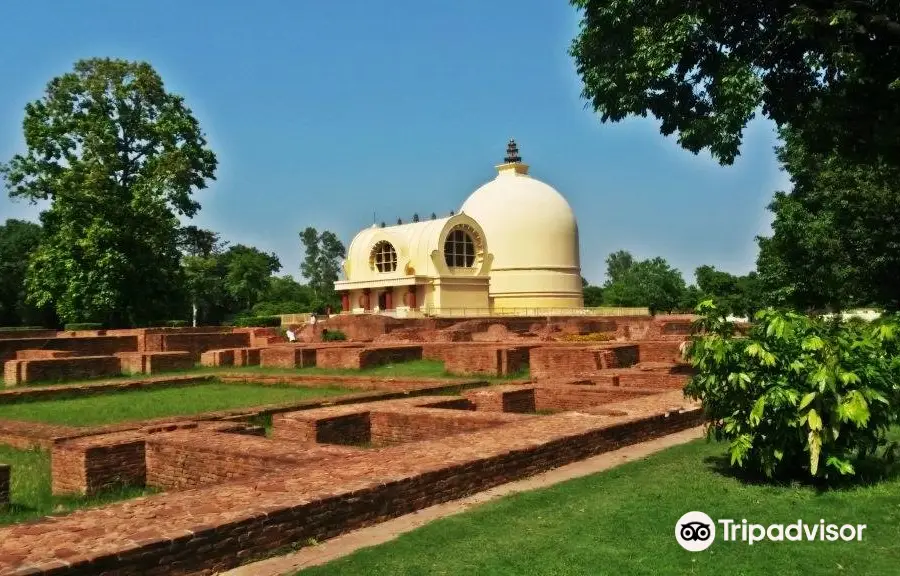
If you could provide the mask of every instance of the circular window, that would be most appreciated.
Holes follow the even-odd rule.
[[[396,251],[391,243],[386,241],[379,241],[373,248],[371,255],[371,264],[380,272],[392,272],[396,270],[397,266],[397,255]]]
[[[445,241],[444,248],[445,261],[448,267],[463,268],[469,268],[474,266],[476,259],[476,255],[479,248],[474,230],[467,226],[459,226],[450,231]]]

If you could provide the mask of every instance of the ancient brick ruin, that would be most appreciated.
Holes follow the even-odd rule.
[[[336,317],[328,320],[328,330],[341,329],[351,340],[325,344],[303,328],[304,342],[287,343],[270,330],[150,331],[0,340],[0,355],[18,385],[0,392],[0,403],[63,394],[95,394],[110,390],[196,385],[213,375],[161,376],[31,388],[24,386],[34,374],[83,374],[118,361],[118,369],[144,374],[189,361],[216,368],[220,381],[280,382],[296,386],[339,385],[359,392],[322,400],[92,428],[75,428],[0,420],[0,443],[21,447],[40,446],[52,453],[52,485],[55,494],[94,494],[120,484],[157,487],[162,493],[30,524],[0,528],[0,576],[27,569],[34,574],[210,574],[311,538],[319,540],[623,446],[701,424],[701,410],[680,393],[690,371],[679,360],[679,347],[690,330],[690,318],[563,318],[557,319],[401,320],[376,316]],[[443,361],[451,379],[289,373],[249,374],[238,369],[249,365],[288,369],[314,366],[354,370],[424,358]],[[257,423],[260,414],[272,417],[269,434]],[[69,370],[45,367],[47,362],[68,362]],[[478,379],[488,377],[508,377],[495,385]],[[3,494],[4,467],[0,466],[0,504]]]

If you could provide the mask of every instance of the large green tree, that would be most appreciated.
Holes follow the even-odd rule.
[[[821,154],[810,151],[803,140],[791,131],[783,131],[784,144],[778,150],[778,155],[793,184],[792,192],[778,191],[769,208],[775,214],[772,237],[758,239],[760,248],[757,266],[763,288],[775,304],[803,309],[839,309],[861,305],[878,305],[894,310],[900,307],[900,172],[887,162],[863,167],[834,154]]]
[[[763,306],[758,276],[755,271],[743,276],[738,276],[719,270],[712,266],[705,265],[697,268],[695,274],[698,290],[698,299],[694,301],[692,307],[697,305],[702,299],[711,299],[719,310],[726,314],[751,317]]]
[[[316,308],[312,291],[308,286],[299,283],[290,275],[284,276],[272,276],[269,280],[269,285],[262,298],[253,308],[254,315],[263,316],[283,314],[289,314],[309,312]]]
[[[224,286],[226,291],[239,305],[244,310],[249,312],[255,304],[261,300],[269,286],[272,274],[281,269],[281,264],[276,254],[269,254],[252,247],[239,244],[231,247],[220,257],[225,273]]]
[[[609,278],[603,289],[604,302],[612,306],[633,307],[649,307],[652,313],[674,311],[681,308],[685,299],[686,285],[680,272],[672,267],[661,257],[640,261],[633,261],[623,272],[608,270]],[[617,263],[622,261],[622,252],[618,252],[619,257],[606,260],[611,268],[613,262]]]
[[[179,247],[183,254],[182,267],[185,279],[185,287],[191,302],[192,314],[192,325],[197,326],[199,322],[211,320],[213,310],[225,304],[225,272],[219,258],[227,243],[222,241],[219,234],[210,230],[201,229],[189,224],[179,230]]]
[[[299,234],[306,254],[301,265],[301,271],[313,293],[317,308],[329,306],[336,308],[338,305],[333,284],[339,279],[341,260],[346,257],[345,247],[333,232],[325,230],[320,234],[314,227],[308,227]]]
[[[0,326],[9,326],[43,324],[53,324],[52,316],[47,309],[38,309],[27,303],[24,284],[28,261],[31,255],[39,246],[42,234],[42,228],[36,223],[13,219],[8,219],[0,228]]]
[[[603,305],[603,291],[602,287],[591,285],[583,276],[582,279],[583,302],[585,307],[599,307]]]
[[[606,260],[607,268],[607,275],[606,286],[621,279],[628,271],[635,262],[633,256],[628,252],[624,250],[619,250],[609,255]]]
[[[72,71],[50,81],[42,98],[26,105],[23,127],[27,151],[14,156],[2,169],[11,197],[49,201],[49,208],[40,215],[45,235],[30,260],[26,281],[29,300],[38,306],[53,302],[60,317],[67,321],[102,321],[111,326],[133,325],[168,317],[183,306],[183,281],[178,244],[179,216],[192,217],[200,207],[191,195],[213,178],[217,159],[207,145],[198,122],[180,96],[167,92],[160,77],[148,63],[103,59],[77,61]]]
[[[794,2],[687,0],[570,0],[582,12],[581,28],[570,49],[583,83],[583,95],[604,122],[651,114],[661,121],[660,131],[667,136],[675,134],[681,146],[695,153],[707,148],[720,162],[730,164],[738,154],[745,126],[759,110],[780,127],[791,125],[811,149],[821,152],[835,150],[858,163],[869,164],[883,160],[900,164],[900,4],[894,0],[801,0]]]

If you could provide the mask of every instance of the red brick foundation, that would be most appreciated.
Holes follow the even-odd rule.
[[[312,367],[317,365],[317,353],[315,349],[288,345],[264,348],[259,351],[259,365],[272,368],[295,368]]]
[[[319,347],[316,352],[316,365],[323,368],[342,369],[363,369],[391,363],[397,363],[422,359],[422,346],[409,345],[411,346],[382,346],[374,348],[344,347]]]
[[[25,565],[36,566],[36,574],[103,574],[209,574],[236,566],[245,558],[277,551],[287,545],[312,539],[321,541],[347,531],[467,495],[607,451],[699,424],[703,416],[697,408],[631,418],[564,414],[542,417],[522,417],[504,426],[386,448],[341,454],[331,466],[326,458],[316,467],[302,465],[246,480],[164,494],[40,522],[0,528],[0,574]],[[105,535],[100,545],[96,534]]]
[[[440,355],[445,364],[446,371],[452,374],[469,375],[507,376],[515,374],[529,367],[529,347],[498,347],[497,346],[467,346],[445,347]]]
[[[206,367],[233,366],[235,359],[235,349],[224,349],[222,350],[210,350],[202,353],[200,359],[200,364]]]
[[[52,490],[54,494],[70,494],[93,495],[116,486],[127,485],[143,486],[146,481],[145,443],[143,439],[121,442],[105,437],[76,440],[54,445],[51,453],[52,469]]]
[[[15,386],[33,382],[77,380],[107,376],[116,376],[121,374],[121,364],[120,359],[114,356],[86,356],[82,357],[58,358],[23,360],[8,360],[4,366],[4,379],[6,386]]]
[[[530,376],[538,379],[557,378],[564,375],[575,377],[596,375],[600,370],[632,366],[638,359],[638,348],[634,345],[621,344],[623,345],[594,346],[549,346],[532,348],[529,355]]]
[[[115,354],[121,361],[123,374],[157,374],[161,372],[192,369],[195,365],[194,360],[188,352],[132,352]]]
[[[63,350],[18,350],[14,359],[21,360],[41,359],[56,358],[63,358],[75,356],[75,352]]]

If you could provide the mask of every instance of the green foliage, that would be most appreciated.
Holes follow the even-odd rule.
[[[752,317],[758,309],[762,307],[762,294],[757,273],[752,272],[744,276],[736,276],[726,272],[717,270],[711,266],[705,265],[697,268],[695,274],[700,296],[692,304],[692,308],[698,304],[703,299],[712,299],[718,310],[725,314],[729,314]]]
[[[316,310],[320,310],[327,306],[337,309],[340,305],[334,289],[334,283],[338,280],[341,267],[341,260],[346,257],[346,251],[344,246],[333,232],[323,231],[320,235],[315,228],[308,227],[299,234],[306,254],[301,265],[301,272],[308,281],[308,285],[313,294],[313,306]]]
[[[612,253],[606,258],[607,270],[607,285],[620,281],[636,262],[633,257],[628,251],[621,250]]]
[[[14,332],[21,331],[40,330],[45,329],[41,326],[11,326],[13,327],[0,326],[0,332]]]
[[[45,306],[40,310],[26,301],[25,280],[29,258],[39,245],[42,237],[41,225],[21,220],[9,219],[0,228],[0,324],[45,323],[49,325],[55,324],[51,306]]]
[[[605,304],[613,306],[632,307],[649,307],[652,312],[676,310],[680,308],[686,289],[685,283],[679,271],[673,268],[662,258],[657,258],[634,262],[628,252],[613,253],[607,261],[609,266],[608,274],[609,278],[603,288],[603,297]]]
[[[100,330],[104,327],[102,323],[82,322],[77,323],[67,323],[63,326],[65,331],[89,331]]]
[[[667,136],[675,134],[681,146],[695,153],[707,148],[720,163],[731,164],[739,153],[744,127],[759,110],[779,126],[792,125],[810,147],[823,151],[834,150],[863,164],[884,158],[896,166],[900,157],[900,65],[900,6],[897,2],[828,0],[821,2],[736,2],[657,0],[652,2],[597,0],[569,0],[583,15],[579,32],[570,49],[583,83],[583,95],[605,122],[617,122],[627,117],[652,115],[661,121],[660,132]]]
[[[227,242],[223,242],[219,234],[210,230],[201,229],[193,225],[188,225],[179,229],[178,234],[178,241],[179,249],[187,255],[192,256],[210,257],[215,254],[220,254],[227,246]]]
[[[277,327],[281,325],[281,320],[279,316],[250,316],[246,317],[242,317],[236,318],[231,325],[238,327]]]
[[[588,285],[583,288],[584,307],[599,307],[603,305],[603,288],[598,286]]]
[[[762,285],[775,304],[803,309],[845,309],[849,307],[875,305],[894,310],[900,309],[900,226],[900,171],[882,163],[875,166],[859,167],[837,156],[811,153],[794,132],[782,131],[784,142],[777,153],[794,186],[791,192],[777,192],[769,208],[774,214],[772,238],[758,238],[760,249],[757,265]]]
[[[271,275],[281,269],[280,261],[274,253],[267,254],[257,249],[238,244],[232,247],[222,255],[221,259],[225,272],[224,289],[230,296],[248,310],[261,299],[269,285]]]
[[[339,330],[329,330],[323,333],[322,340],[327,342],[330,341],[346,341],[347,337],[345,333]]]
[[[162,326],[166,327],[175,328],[179,328],[186,327],[190,324],[185,320],[166,320],[161,323]]]
[[[285,314],[304,313],[314,311],[314,297],[311,288],[298,283],[290,275],[279,277],[270,277],[269,286],[262,297],[262,301],[254,305],[252,309],[253,315],[259,316]]]
[[[50,202],[49,209],[41,213],[44,236],[31,256],[25,282],[29,301],[38,306],[53,304],[60,318],[68,322],[100,319],[112,326],[143,324],[155,318],[165,317],[183,309],[182,280],[178,248],[179,216],[192,217],[200,207],[191,194],[213,178],[217,160],[205,140],[198,123],[181,97],[167,92],[159,75],[146,63],[104,59],[77,61],[73,71],[51,80],[42,98],[27,105],[23,124],[26,149],[1,168],[12,198]]]
[[[731,466],[773,478],[800,478],[828,480],[856,474],[861,462],[885,453],[888,429],[900,418],[900,322],[893,316],[871,324],[845,323],[767,309],[759,312],[746,338],[735,337],[734,326],[725,321],[709,299],[699,306],[698,332],[693,338],[687,353],[697,372],[685,388],[686,395],[702,401],[709,424],[710,437],[729,442]]]

